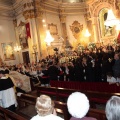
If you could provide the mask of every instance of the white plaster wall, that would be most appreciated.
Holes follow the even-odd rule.
[[[2,58],[3,62],[4,62],[9,65],[13,65],[17,63],[16,59],[14,60],[4,61],[4,57],[1,45],[1,43],[6,43],[11,42],[15,43],[16,39],[15,36],[15,32],[13,23],[12,19],[8,18],[5,18],[0,16],[0,57]],[[15,59],[17,57],[15,54]]]

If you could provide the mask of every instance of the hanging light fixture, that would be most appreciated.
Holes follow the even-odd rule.
[[[48,46],[50,46],[51,42],[55,41],[54,40],[54,39],[51,35],[48,29],[46,32],[46,36],[45,41]]]
[[[92,36],[91,35],[88,30],[89,29],[86,29],[85,36],[86,37]]]
[[[20,64],[20,57],[19,53],[21,50],[22,49],[21,46],[20,47],[17,43],[14,47],[14,51],[18,53],[18,59]]]
[[[113,11],[112,10],[108,10],[108,13],[106,21],[104,23],[105,26],[109,26],[113,27],[113,26],[118,24],[119,20],[115,17]]]
[[[14,51],[16,52],[20,52],[21,48],[22,47],[16,44],[16,46],[14,46]]]

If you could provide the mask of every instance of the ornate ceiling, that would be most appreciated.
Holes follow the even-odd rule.
[[[53,1],[65,3],[71,3],[84,2],[90,2],[95,0],[50,0],[48,1]],[[24,0],[0,0],[0,5],[3,4],[1,5],[12,6],[15,2],[19,2]],[[47,1],[49,0],[44,0]]]
[[[84,12],[86,7],[87,7],[88,4],[93,2],[97,0],[39,0],[37,1],[41,1],[41,3],[43,2],[46,7],[46,9],[47,7],[49,11],[53,11],[54,13],[56,12],[58,8],[65,9],[67,10],[64,12],[68,13],[71,13],[71,9],[73,13]],[[18,12],[21,8],[22,10],[21,5],[22,4],[26,3],[24,2],[36,1],[38,0],[0,0],[0,15],[4,15],[6,14],[8,16],[12,16],[14,12],[17,13],[18,13]]]
[[[84,2],[88,2],[89,3],[94,1],[96,0],[52,0],[54,1],[66,3],[71,3]]]
[[[0,0],[0,5],[10,6],[14,5],[12,4],[14,3],[18,0]]]

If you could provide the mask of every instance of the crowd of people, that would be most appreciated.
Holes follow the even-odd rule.
[[[50,81],[50,80],[63,81],[71,81],[90,82],[102,82],[119,83],[120,81],[120,47],[118,46],[117,46],[114,48],[110,45],[106,47],[102,47],[94,49],[86,49],[83,51],[79,52],[73,51],[71,56],[66,56],[66,55],[62,53],[62,54],[55,53],[54,55],[50,55],[36,63],[29,63],[28,65],[24,64],[22,64],[11,66],[6,66],[8,67],[3,66],[2,65],[3,69],[8,69],[11,71],[16,71],[22,74],[27,76],[35,83],[41,82],[41,85],[45,85],[48,86]],[[72,56],[76,56],[77,57],[72,57]],[[62,60],[64,57],[64,61]]]
[[[67,56],[63,54],[58,54],[56,51],[55,55],[49,56],[48,56],[44,59],[43,59],[36,63],[22,64],[11,66],[1,66],[0,75],[0,106],[10,110],[15,111],[15,108],[17,104],[15,95],[16,89],[18,93],[19,92],[25,93],[30,91],[30,81],[31,81],[35,84],[41,83],[41,87],[43,85],[49,86],[50,80],[63,81],[70,81],[91,82],[109,82],[110,84],[117,83],[119,86],[120,80],[120,47],[117,46],[117,50],[111,46],[107,46],[107,47],[96,49],[87,49],[83,51],[79,52],[74,51],[72,52],[72,56],[77,56],[75,57]],[[85,95],[81,93],[76,93],[74,94],[70,96],[69,95],[67,106],[68,106],[68,110],[72,116],[71,120],[97,120],[94,118],[89,118],[85,117],[89,109],[89,101]],[[49,118],[61,120],[63,119],[59,117],[57,117],[52,114],[54,110],[54,106],[50,97],[45,95],[41,96],[37,99],[36,108],[38,115],[32,118],[31,120],[35,120],[39,118]],[[108,102],[106,106],[106,115],[108,119],[109,120],[118,120],[119,115],[118,117],[113,111],[114,116],[115,114],[115,119],[110,115],[110,111],[116,109],[114,108],[110,108],[111,104],[115,104],[114,101],[117,104],[120,103],[120,99],[114,96],[108,101]],[[73,101],[73,103],[77,103],[72,106],[72,100],[72,96],[76,97],[76,100],[82,99],[81,103],[85,102],[83,107],[85,111],[81,113],[77,112],[77,107],[79,106],[76,101]],[[65,61],[61,60],[63,57],[66,58]],[[77,105],[74,109],[74,111],[72,107],[75,107],[73,106]]]
[[[89,100],[86,95],[80,92],[75,92],[70,95],[69,96],[67,100],[67,104],[68,112],[69,112],[71,116],[70,120],[97,120],[97,119],[92,117],[88,117],[87,114],[90,108],[90,105]],[[32,117],[31,120],[40,120],[38,119],[47,120],[64,120],[64,119],[58,116],[57,115],[55,111],[54,104],[54,103],[50,97],[46,95],[39,95],[41,96],[37,98],[35,107],[37,112],[37,115]],[[119,120],[120,118],[120,97],[116,96],[112,96],[107,102],[106,104],[105,111],[106,116],[107,120]]]

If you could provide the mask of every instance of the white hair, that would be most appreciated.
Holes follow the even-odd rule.
[[[71,115],[76,118],[83,118],[87,113],[89,109],[90,105],[89,106],[89,101],[86,95],[82,93],[78,92],[76,92],[72,93],[68,98],[67,103],[68,110]]]
[[[107,119],[110,120],[120,120],[120,97],[116,96],[112,96],[107,102],[105,110]]]

